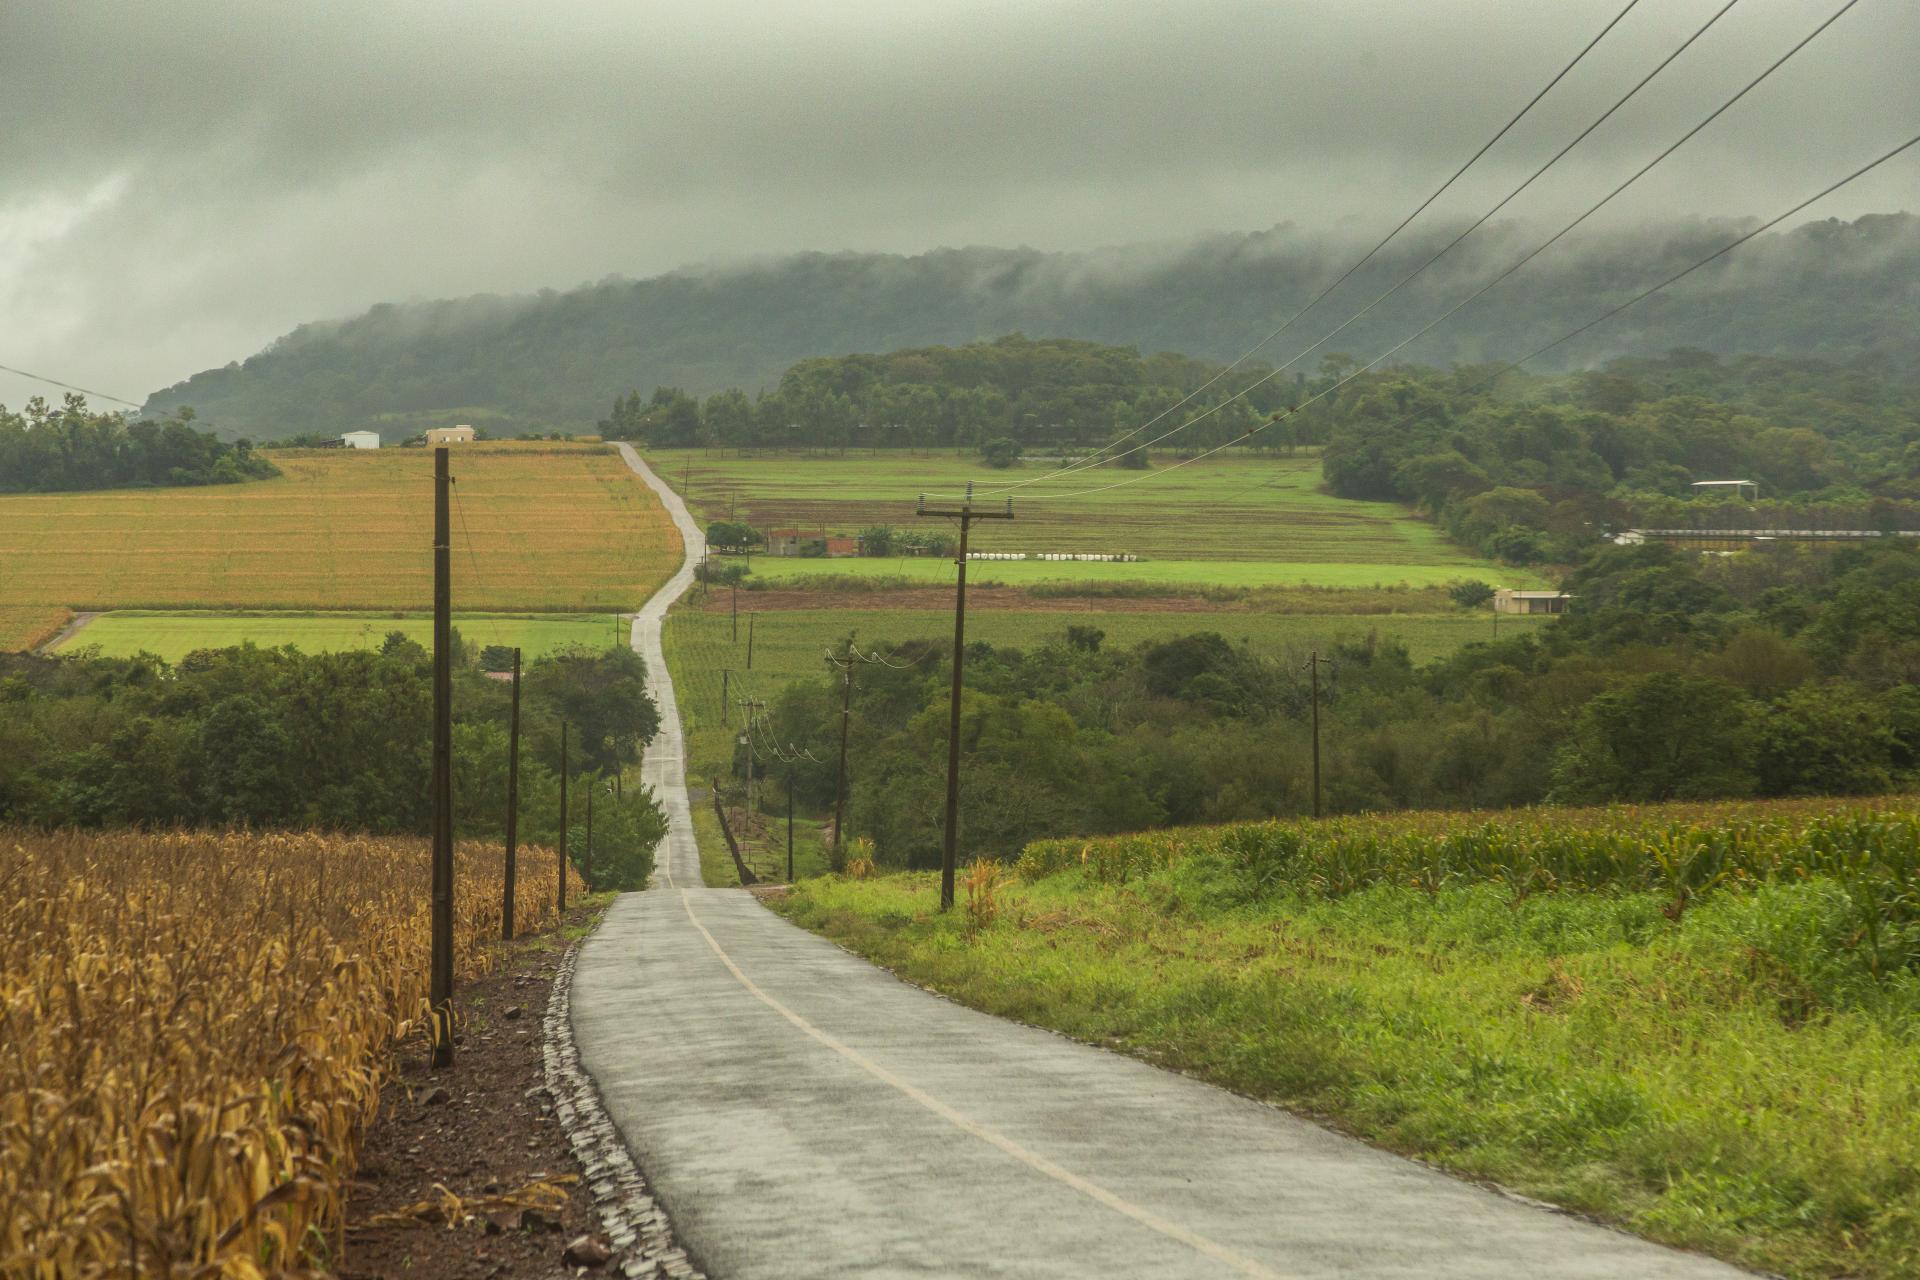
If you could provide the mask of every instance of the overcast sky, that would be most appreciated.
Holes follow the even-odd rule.
[[[1487,138],[1617,11],[1625,0],[1101,0],[822,0],[808,5],[665,0],[425,3],[407,0],[0,0],[0,362],[131,397],[250,353],[304,320],[350,314],[380,300],[524,290],[802,249],[916,251],[964,243],[1069,248],[1296,224],[1381,235]],[[1620,202],[1617,220],[1683,214],[1770,216],[1920,129],[1920,7],[1911,0],[1866,0]],[[1743,0],[1664,74],[1509,210],[1524,217],[1563,216],[1602,195],[1804,35],[1843,0]],[[1725,0],[1647,0],[1435,210],[1442,217],[1476,216],[1641,76]],[[1920,158],[1911,153],[1806,216],[1920,208]],[[49,389],[0,373],[0,403]]]

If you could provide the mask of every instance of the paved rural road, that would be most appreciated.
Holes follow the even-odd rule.
[[[664,607],[692,576],[689,564],[636,618],[633,644],[645,655],[666,726],[643,767],[673,822],[658,888],[620,898],[582,949],[573,990],[574,1031],[584,1061],[690,1254],[717,1280],[807,1277],[1446,1277],[1725,1278],[1746,1273],[1621,1235],[1457,1181],[1265,1106],[1117,1055],[968,1010],[910,986],[765,911],[745,891],[703,888],[687,809],[676,710],[659,646]],[[694,549],[701,535],[673,494],[623,445],[629,463],[659,491]]]

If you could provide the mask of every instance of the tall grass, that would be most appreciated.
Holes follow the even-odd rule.
[[[1821,800],[1516,811],[1486,818],[1430,813],[1228,825],[1085,840],[1045,840],[1028,846],[1017,863],[1019,873],[1031,879],[1076,867],[1095,883],[1120,884],[1182,865],[1212,872],[1215,892],[1230,900],[1249,901],[1285,894],[1339,898],[1381,884],[1410,886],[1434,894],[1448,887],[1493,883],[1515,899],[1568,890],[1602,890],[1657,894],[1674,920],[1702,895],[1729,888],[1823,879],[1838,885],[1860,956],[1875,975],[1920,962],[1920,817],[1907,797],[1856,801]]]

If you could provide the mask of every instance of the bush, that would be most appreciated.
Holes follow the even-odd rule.
[[[1496,592],[1494,587],[1482,581],[1469,580],[1455,583],[1448,587],[1449,598],[1456,604],[1465,609],[1473,609],[1485,604],[1495,596]]]
[[[1019,460],[1022,450],[1021,444],[1008,437],[998,437],[982,443],[980,450],[983,459],[988,466],[998,469],[1007,469]]]

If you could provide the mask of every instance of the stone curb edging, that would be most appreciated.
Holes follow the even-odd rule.
[[[581,1065],[571,1028],[570,1006],[571,984],[579,946],[571,945],[556,968],[543,1025],[543,1056],[547,1087],[553,1095],[554,1112],[580,1164],[614,1255],[607,1273],[651,1280],[706,1280],[675,1239],[667,1212],[652,1194],[604,1107],[597,1089]]]

